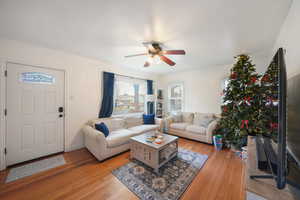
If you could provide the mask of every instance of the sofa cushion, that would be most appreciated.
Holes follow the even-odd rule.
[[[182,114],[183,122],[190,123],[190,124],[193,123],[194,115],[194,113],[190,112],[183,112]]]
[[[125,120],[121,118],[97,118],[99,119],[90,120],[88,123],[88,125],[93,126],[91,127],[95,128],[95,124],[100,124],[101,122],[105,123],[109,130],[112,131],[125,128]]]
[[[185,130],[186,126],[187,128],[188,123],[187,123],[181,122],[183,123],[172,123],[170,124],[170,128],[181,130]]]
[[[186,131],[187,131],[195,133],[202,135],[206,135],[206,128],[201,126],[195,125],[189,125],[186,127]]]
[[[125,120],[126,127],[128,128],[141,125],[143,124],[143,120],[142,115],[137,115],[139,116],[129,116],[124,118]]]
[[[141,126],[137,126],[129,128],[128,130],[129,130],[139,133],[137,134],[144,133],[149,131],[153,131],[159,128],[159,125],[139,125]]]
[[[113,131],[108,135],[110,136],[106,137],[107,146],[111,148],[114,147],[122,145],[128,143],[130,141],[130,137],[137,135],[137,133],[131,130],[125,129],[121,129],[119,130]]]
[[[193,124],[196,125],[204,127],[208,127],[209,124],[215,119],[214,114],[208,113],[195,113],[194,118]]]

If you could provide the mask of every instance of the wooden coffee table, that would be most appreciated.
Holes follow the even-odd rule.
[[[160,172],[159,171],[159,168],[176,156],[177,156],[178,148],[178,137],[160,133],[163,137],[163,141],[161,144],[157,144],[153,142],[147,142],[147,138],[154,135],[156,133],[154,132],[147,132],[149,133],[142,134],[137,136],[131,137],[130,151],[130,157],[136,159],[153,168],[156,173]]]

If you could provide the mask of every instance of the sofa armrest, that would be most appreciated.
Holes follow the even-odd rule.
[[[85,125],[83,128],[84,135],[85,141],[85,145],[88,150],[99,160],[103,160],[103,154],[105,151],[107,147],[107,143],[104,134],[88,125]]]
[[[217,125],[218,121],[219,120],[215,120],[213,121],[208,125],[207,130],[207,136],[208,142],[212,144],[212,139],[213,133]]]
[[[163,131],[163,119],[159,118],[155,118],[155,124],[158,125],[159,125],[159,131]]]
[[[174,118],[172,116],[168,116],[170,117],[165,118],[165,124],[167,129],[169,129],[170,125],[170,124],[174,122]]]

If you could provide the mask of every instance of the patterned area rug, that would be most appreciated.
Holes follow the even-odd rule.
[[[117,169],[112,172],[116,177],[142,200],[178,200],[192,181],[197,174],[205,163],[208,158],[208,156],[186,150],[181,148],[178,152],[178,156],[174,158],[159,169],[159,175],[155,174],[151,168],[136,160],[134,160],[121,167]]]

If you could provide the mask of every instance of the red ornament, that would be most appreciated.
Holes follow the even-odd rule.
[[[252,76],[250,79],[250,83],[253,84],[255,84],[257,80],[257,77],[256,76]]]
[[[269,80],[269,74],[268,76],[267,74],[263,76],[262,79],[263,82],[268,82]]]
[[[249,120],[242,120],[242,122],[240,128],[244,128],[246,125],[247,130],[248,128]]]
[[[244,101],[251,101],[252,98],[250,97],[244,97]]]
[[[236,79],[237,77],[237,73],[235,72],[233,72],[230,76],[231,79]]]
[[[227,106],[224,106],[223,108],[223,112],[227,112],[228,110]]]
[[[244,97],[244,102],[248,105],[250,106],[251,105],[250,101],[253,99],[250,97]]]
[[[270,126],[270,128],[271,130],[276,129],[278,129],[278,123],[272,123],[271,121]]]

